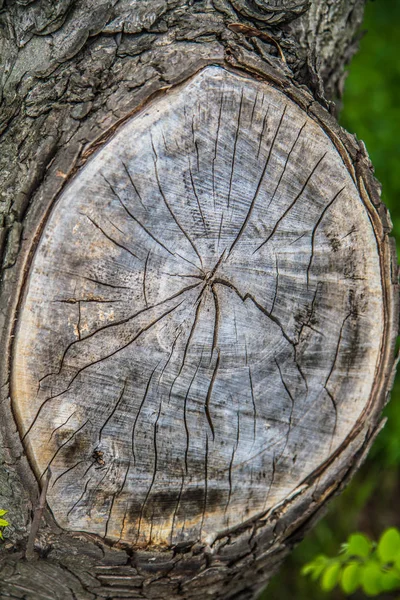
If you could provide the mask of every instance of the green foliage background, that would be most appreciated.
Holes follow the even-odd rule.
[[[400,256],[400,0],[376,0],[367,2],[364,24],[362,30],[366,32],[360,43],[360,50],[349,67],[349,76],[346,82],[341,120],[343,126],[365,142],[375,168],[376,174],[383,186],[383,198],[391,213]],[[392,395],[392,399],[385,412],[389,422],[378,438],[365,464],[343,495],[332,503],[328,514],[297,548],[259,600],[342,600],[345,596],[338,588],[328,594],[321,591],[319,586],[300,574],[301,567],[319,554],[335,555],[350,533],[361,529],[376,540],[383,530],[390,526],[400,526],[400,378],[398,376]],[[366,597],[361,592],[351,597],[356,600]],[[381,599],[394,597],[382,595]]]

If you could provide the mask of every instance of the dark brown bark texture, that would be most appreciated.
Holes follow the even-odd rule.
[[[334,100],[340,97],[344,79],[343,68],[357,48],[357,32],[363,16],[364,0],[293,1],[281,0],[130,0],[41,0],[0,1],[0,245],[1,269],[0,326],[2,333],[0,428],[0,508],[8,508],[11,523],[0,551],[0,598],[86,600],[98,598],[179,599],[212,598],[246,600],[256,596],[297,541],[320,516],[329,500],[343,488],[361,463],[381,426],[379,416],[392,384],[397,305],[397,268],[393,241],[388,237],[391,226],[364,146],[336,125]],[[101,139],[154,94],[181,82],[211,63],[234,68],[261,80],[265,79],[285,93],[327,130],[343,151],[343,159],[368,207],[379,239],[387,314],[386,341],[372,405],[362,416],[346,442],[295,494],[265,516],[217,538],[210,546],[197,543],[159,550],[109,547],[96,536],[69,534],[57,527],[50,512],[46,511],[35,544],[37,560],[25,560],[25,549],[40,490],[25,455],[10,405],[8,340],[12,339],[18,292],[26,276],[25,265],[34,227],[72,174],[82,165]],[[232,23],[240,23],[271,35],[281,48],[287,62],[282,62],[276,45],[265,38],[228,29]]]

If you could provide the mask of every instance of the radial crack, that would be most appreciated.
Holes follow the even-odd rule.
[[[91,478],[89,478],[86,483],[83,491],[80,497],[79,498],[73,505],[66,514],[66,518],[68,518],[70,514],[76,507],[81,501],[85,495],[87,491],[88,485],[91,480]]]
[[[286,392],[291,402],[291,407],[288,426],[288,430],[284,447],[279,457],[280,458],[284,453],[286,449],[289,437],[293,424],[293,415],[295,403],[294,398],[291,393],[289,388],[284,379],[282,372],[281,367],[275,357],[274,360],[279,372],[280,378]]]
[[[80,460],[72,466],[56,477],[56,478],[52,484],[52,489],[60,479],[81,464],[88,462],[88,459],[83,459],[81,460]]]
[[[182,333],[182,331],[181,329],[175,338],[173,344],[171,348],[171,351],[166,362],[161,371],[160,376],[158,381],[158,385],[159,385],[165,371],[172,357],[174,350],[176,344],[179,337]]]
[[[254,195],[249,207],[247,214],[243,223],[235,239],[232,243],[228,253],[228,259],[229,257],[244,231],[251,216],[253,210],[261,188],[262,183],[264,179],[276,140],[282,124],[287,109],[287,105],[285,105],[272,141],[267,158],[265,163]]]
[[[134,335],[134,337],[125,344],[120,347],[116,350],[107,355],[96,360],[91,362],[78,370],[77,372],[71,380],[68,387],[70,387],[77,377],[86,369],[115,355],[123,350],[129,346],[137,340],[142,334],[146,332],[150,329],[165,317],[167,316],[179,307],[183,302],[182,300],[180,303],[162,314],[161,316],[153,320],[150,324],[146,326],[141,328],[138,333]]]
[[[147,296],[146,287],[146,279],[147,275],[148,263],[150,255],[150,251],[149,251],[146,258],[144,269],[142,287],[143,285],[143,293],[146,309],[148,306]]]
[[[180,376],[182,372],[186,362],[186,358],[193,335],[198,322],[201,306],[201,296],[200,301],[197,306],[194,320],[192,324],[190,332],[184,349],[182,362],[179,370],[177,374],[172,383],[171,388],[169,394],[169,401],[170,403],[173,388],[177,380]]]
[[[67,419],[67,420],[60,425],[54,429],[51,435],[48,440],[48,442],[50,442],[53,436],[57,430],[58,430],[68,423],[71,418],[75,415],[77,411],[75,409]]]
[[[307,288],[309,285],[309,279],[310,271],[314,255],[314,247],[315,237],[317,230],[323,219],[326,213],[344,190],[347,186],[343,186],[335,195],[329,203],[325,207],[317,221],[313,229],[311,237],[311,251],[309,263],[307,267]]]
[[[267,120],[270,107],[269,104],[264,115],[262,126],[260,132],[258,148],[257,155],[257,159],[259,158],[261,150],[261,147],[262,141],[264,137],[265,129],[267,124]]]
[[[302,195],[315,172],[325,157],[327,153],[326,151],[320,158],[317,162],[308,176],[302,187],[300,191],[281,216],[277,221],[274,226],[271,232],[268,236],[253,252],[253,255],[260,250],[274,235],[278,228],[280,224],[295,205]]]
[[[123,386],[116,403],[113,409],[99,431],[99,444],[101,441],[102,433],[105,428],[109,422],[112,418],[118,408],[119,405],[123,398],[125,392],[127,381],[127,379],[126,379]]]
[[[118,289],[129,290],[134,291],[133,288],[127,286],[123,286],[112,284],[107,282],[103,282],[97,279],[88,277],[87,276],[79,275],[74,274],[74,276],[78,277],[97,284],[100,285],[114,289]]]
[[[215,432],[210,411],[210,403],[214,386],[216,380],[220,362],[220,352],[218,351],[216,363],[212,376],[208,389],[204,407],[206,416],[212,434],[213,442],[215,439]]]
[[[222,90],[221,97],[218,119],[214,150],[214,154],[212,162],[212,173],[213,195],[213,205],[215,211],[216,204],[215,181],[215,163],[217,155],[217,152],[219,137],[221,122],[222,110],[224,98],[224,94]]]
[[[218,236],[217,249],[219,250],[221,236],[222,230],[223,221],[224,217],[224,213],[222,211],[221,218],[219,227]]]
[[[253,407],[253,445],[257,437],[256,436],[257,414],[257,410],[255,400],[253,383],[252,378],[251,369],[249,365],[248,366],[249,380],[251,395]]]
[[[278,293],[279,283],[279,269],[278,258],[278,254],[275,255],[276,263],[276,283],[273,301],[272,304],[270,311],[270,314],[272,314],[274,310],[277,297]]]
[[[215,312],[214,326],[212,346],[211,357],[212,358],[215,349],[217,349],[218,341],[219,326],[220,318],[220,309],[219,305],[218,296],[214,287],[214,285],[211,285],[211,290],[213,295]]]
[[[259,310],[279,327],[284,337],[293,347],[294,343],[291,339],[286,333],[279,319],[273,315],[265,308],[262,305],[261,306],[251,293],[247,293],[243,295],[232,283],[226,280],[219,278],[214,278],[214,284],[218,284],[223,285],[233,290],[243,302],[249,299]]]
[[[67,440],[61,444],[51,459],[42,473],[40,477],[40,480],[50,467],[57,456],[62,449],[87,425],[87,423],[91,421],[88,419],[70,436],[69,436]]]
[[[125,486],[130,468],[130,462],[129,460],[128,465],[128,466],[125,473],[124,478],[120,487],[119,490],[112,495],[112,500],[110,506],[108,517],[106,522],[105,529],[104,538],[106,538],[107,537],[109,525],[111,520],[112,512],[115,501],[121,494]]]
[[[118,242],[104,231],[100,225],[99,225],[88,215],[84,213],[80,213],[81,215],[86,217],[108,240],[118,247],[124,250],[130,254],[132,256],[137,259],[139,259],[139,257],[132,251],[128,248],[122,244]]]
[[[25,439],[32,429],[44,407],[48,402],[69,391],[76,378],[85,370],[105,360],[114,356],[135,342],[140,336],[175,310],[184,302],[182,301],[164,313],[159,317],[151,322],[146,326],[141,328],[138,333],[125,344],[121,346],[116,350],[105,356],[91,362],[79,369],[70,381],[67,387],[63,392],[45,399],[39,408],[33,421],[21,440]]]
[[[174,511],[171,528],[170,539],[170,544],[172,547],[173,543],[173,536],[175,524],[176,519],[181,500],[184,485],[185,477],[183,470],[182,469],[181,478],[181,484],[177,500]]]
[[[200,527],[199,538],[201,539],[202,532],[204,524],[207,508],[208,486],[208,470],[209,448],[208,435],[206,432],[206,446],[205,450],[204,473],[204,499],[202,515],[201,523]]]
[[[203,212],[201,206],[199,197],[197,193],[195,185],[191,166],[190,157],[189,158],[189,171],[191,184],[193,192],[194,195],[198,206],[199,211],[203,224],[205,232],[206,233],[207,233],[207,229],[205,220]]]
[[[126,165],[124,161],[120,160],[126,173],[132,186],[132,187],[136,194],[142,207],[147,211],[147,209],[142,200],[142,198],[134,182]]]
[[[251,113],[250,120],[250,125],[254,124],[253,123],[253,121],[256,105],[258,100],[259,90],[257,90]]]
[[[193,140],[193,142],[195,149],[196,153],[197,169],[199,173],[200,171],[200,160],[198,144],[195,133],[195,128],[194,124],[195,116],[193,113],[192,117],[191,128]]]
[[[187,420],[187,403],[191,388],[197,375],[199,369],[202,361],[202,357],[203,353],[202,353],[198,364],[194,374],[191,380],[187,391],[185,396],[184,403],[184,409],[183,413],[184,419],[184,423],[186,435],[185,461],[185,468],[187,474],[188,472],[188,457],[190,441],[190,433]]]
[[[154,426],[153,442],[154,446],[154,465],[152,479],[140,511],[138,526],[137,539],[139,538],[142,520],[145,507],[154,485],[157,473],[158,467],[158,451],[157,444],[158,422],[160,417],[162,406],[161,402],[160,405],[157,417]]]
[[[301,134],[307,123],[308,122],[305,122],[300,129],[287,155],[285,162],[284,167],[279,178],[279,179],[267,208],[268,208],[273,201],[277,192],[281,182],[284,175],[292,153],[301,135]]]
[[[239,106],[238,117],[236,127],[234,143],[230,177],[227,204],[228,209],[230,205],[230,200],[232,188],[234,171],[236,157],[238,138],[239,138],[240,126],[242,111],[244,96],[244,88],[242,88],[241,93],[241,97]]]
[[[155,175],[159,192],[163,200],[165,205],[172,217],[174,221],[189,243],[199,259],[201,267],[203,266],[201,257],[194,243],[189,236],[185,230],[179,222],[170,205],[162,188],[157,166],[158,156],[154,144],[152,137],[151,138],[151,143],[154,155],[154,165]]]
[[[331,445],[335,434],[336,433],[338,417],[338,409],[336,401],[332,393],[328,387],[328,384],[332,376],[335,369],[337,360],[339,355],[340,348],[343,336],[344,327],[347,321],[351,316],[352,312],[349,312],[344,319],[341,326],[339,334],[338,342],[336,348],[334,359],[330,370],[325,382],[324,387],[327,394],[331,401],[334,410],[335,416],[335,421],[333,430],[332,434],[332,438]]]
[[[131,212],[123,201],[120,196],[110,182],[106,178],[103,174],[102,177],[109,187],[114,196],[116,197],[120,204],[128,215],[135,223],[139,225],[148,236],[159,245],[166,251],[173,256],[173,252],[172,252],[155,236],[140,222],[138,218],[134,216],[132,212]]]
[[[135,444],[135,435],[136,427],[140,414],[145,402],[150,388],[151,382],[156,371],[160,363],[158,363],[152,372],[147,382],[144,395],[135,418],[132,430],[131,440],[131,444],[133,459],[133,464],[136,465]]]
[[[229,466],[228,475],[229,488],[228,497],[224,512],[226,516],[230,503],[232,494],[233,486],[232,473],[235,455],[240,441],[240,412],[238,409],[237,414],[237,434],[236,441],[233,447]]]
[[[160,306],[182,295],[184,292],[189,291],[200,285],[203,282],[200,282],[186,287],[169,297],[160,301],[160,302],[154,304],[143,308],[122,320],[115,322],[108,323],[100,327],[91,333],[80,339],[70,342],[65,349],[63,353],[58,371],[48,374],[39,380],[40,382],[52,375],[58,375],[61,373],[66,356],[69,350],[74,346],[91,338],[105,330],[123,325],[133,320],[142,314]]]
[[[280,320],[269,311],[260,304],[258,302],[250,293],[243,294],[230,282],[226,280],[219,278],[214,278],[214,284],[220,284],[225,286],[233,290],[244,303],[246,300],[250,300],[259,310],[280,328],[282,334],[286,341],[292,346],[294,353],[294,362],[305,385],[308,394],[308,383],[306,378],[297,360],[296,348],[296,344],[287,334]]]

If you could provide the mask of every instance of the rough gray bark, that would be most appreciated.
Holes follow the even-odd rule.
[[[206,2],[148,0],[144,1],[95,2],[66,0],[58,2],[4,2],[0,13],[1,83],[0,147],[2,282],[0,305],[3,354],[1,368],[1,428],[0,505],[9,509],[12,526],[1,556],[1,598],[191,598],[204,597],[250,599],[263,586],[303,531],[313,523],[328,500],[343,487],[362,460],[379,428],[379,415],[391,384],[397,308],[397,274],[389,219],[379,197],[379,188],[362,144],[342,130],[324,108],[335,109],[329,101],[340,93],[344,63],[351,57],[364,2],[346,1],[298,3],[239,0]],[[330,136],[366,208],[375,233],[382,279],[382,303],[385,313],[380,357],[371,398],[339,445],[293,491],[262,516],[258,515],[210,540],[178,541],[164,548],[108,545],[91,533],[71,535],[57,525],[50,511],[36,541],[39,561],[23,561],[32,510],[37,504],[39,487],[21,441],[10,399],[10,342],[15,334],[15,315],[19,316],[18,293],[26,278],[35,242],[33,235],[65,183],[124,120],[153,95],[182,82],[208,64],[219,64],[268,83],[298,106]],[[278,42],[288,63],[283,63],[275,45],[265,38],[236,33],[228,28],[233,22],[264,30]]]

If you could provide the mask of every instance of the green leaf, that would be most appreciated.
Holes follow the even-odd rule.
[[[320,577],[326,566],[329,561],[328,557],[324,555],[318,555],[312,562],[308,563],[302,568],[301,572],[304,576],[311,575],[312,580],[316,581]]]
[[[382,571],[380,565],[375,561],[369,561],[361,566],[361,581],[362,587],[365,593],[370,596],[375,596],[379,594],[382,590],[381,580],[382,576]]]
[[[335,562],[326,569],[322,577],[321,586],[324,591],[331,591],[335,586],[338,582],[341,570],[341,566],[340,562]]]
[[[371,543],[369,539],[365,535],[358,533],[351,535],[348,540],[346,551],[346,556],[353,556],[362,558],[366,558],[369,556],[371,549]]]
[[[380,539],[378,544],[377,551],[378,556],[382,563],[386,563],[394,561],[396,557],[400,550],[400,535],[399,531],[395,528],[390,528],[385,531],[382,535]]]
[[[361,567],[360,563],[349,563],[344,569],[342,574],[341,583],[342,590],[347,594],[353,594],[360,585],[361,571]]]
[[[0,510],[0,517],[5,515],[8,511],[6,510]]]
[[[0,518],[0,527],[5,527],[9,525],[8,521],[5,520]]]
[[[394,557],[394,561],[393,561],[396,568],[400,571],[400,552]]]
[[[0,540],[1,540],[5,539],[3,537],[3,535],[0,529]]]
[[[381,587],[383,591],[391,591],[400,588],[400,575],[394,572],[392,569],[381,574]]]
[[[305,565],[304,565],[301,570],[301,574],[305,576],[309,575],[313,573],[315,568],[315,564],[313,563],[309,563]]]
[[[325,570],[326,566],[325,564],[320,564],[315,566],[313,574],[312,573],[311,578],[313,581],[317,581]]]

